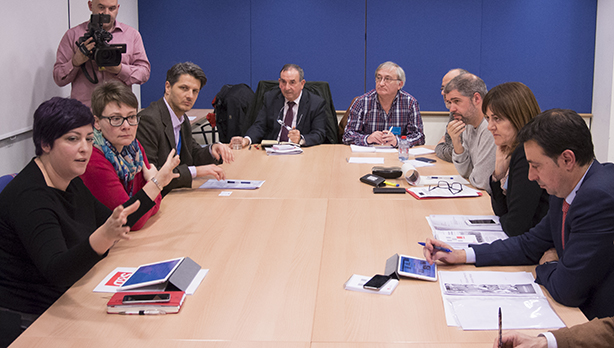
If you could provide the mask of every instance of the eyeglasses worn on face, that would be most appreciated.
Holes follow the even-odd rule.
[[[395,79],[388,76],[385,77],[385,78],[381,76],[376,76],[375,81],[377,82],[375,83],[380,83],[382,80],[387,84],[391,82],[392,81],[400,81],[400,79]]]
[[[437,185],[429,185],[429,191],[431,191],[438,188],[444,189],[448,189],[453,195],[457,194],[461,192],[463,188],[463,186],[461,183],[457,182],[448,183],[447,181],[439,181]]]
[[[138,125],[141,117],[138,115],[133,115],[125,117],[119,116],[100,116],[100,118],[104,119],[108,119],[111,126],[115,127],[119,127],[123,125],[124,121],[127,121],[129,125],[134,126]]]

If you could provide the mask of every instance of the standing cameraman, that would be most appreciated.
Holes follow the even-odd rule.
[[[117,0],[88,0],[88,6],[93,15],[101,14],[110,15],[110,22],[102,23],[102,28],[113,36],[109,44],[126,44],[126,52],[121,55],[121,63],[114,66],[100,66],[96,59],[92,59],[82,51],[91,52],[100,49],[93,37],[89,37],[85,40],[80,48],[77,42],[87,33],[91,33],[89,21],[81,24],[68,30],[63,37],[59,45],[53,71],[54,82],[59,86],[64,86],[72,82],[71,97],[80,101],[86,105],[91,107],[91,94],[95,87],[107,80],[116,79],[128,85],[145,83],[150,77],[150,64],[147,58],[141,36],[137,30],[125,24],[116,21],[119,5]]]

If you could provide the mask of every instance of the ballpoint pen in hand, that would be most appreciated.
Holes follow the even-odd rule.
[[[450,253],[453,251],[447,248],[442,247],[434,245],[433,246],[434,249]],[[418,242],[419,245],[424,246],[425,246],[425,243],[423,242]]]
[[[277,119],[277,121],[281,126],[285,128],[289,131],[293,130],[292,129],[291,127],[286,125],[281,119]]]

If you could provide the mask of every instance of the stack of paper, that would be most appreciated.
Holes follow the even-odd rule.
[[[498,330],[498,309],[501,308],[503,329],[544,329],[566,327],[551,307],[540,288],[534,281],[533,275],[528,272],[495,272],[485,271],[461,272],[439,271],[439,279],[445,311],[448,326],[459,326],[466,330]]]
[[[285,144],[287,145],[276,145],[269,147],[266,148],[266,151],[267,155],[294,155],[303,153],[303,151],[299,146],[295,145]]]
[[[457,249],[467,248],[469,244],[475,244],[490,243],[499,239],[507,239],[508,237],[503,231],[499,221],[499,217],[492,215],[431,215],[426,217],[435,238],[444,242]],[[484,223],[474,223],[481,222],[482,219]],[[493,223],[485,223],[492,221]]]
[[[222,180],[210,179],[203,184],[198,188],[209,189],[256,189],[262,186],[265,181],[263,180],[232,180],[230,179],[226,180]]]

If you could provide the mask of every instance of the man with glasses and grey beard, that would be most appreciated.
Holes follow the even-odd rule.
[[[405,74],[402,68],[396,64],[390,61],[381,64],[375,71],[375,79],[376,85],[374,89],[356,99],[350,108],[350,113],[343,137],[343,143],[348,145],[352,144],[364,146],[373,145],[389,145],[397,148],[401,136],[406,136],[410,146],[422,145],[426,142],[423,130],[423,125],[417,101],[413,96],[401,89],[405,83]],[[392,127],[401,127],[400,135],[395,135],[390,131]]]

